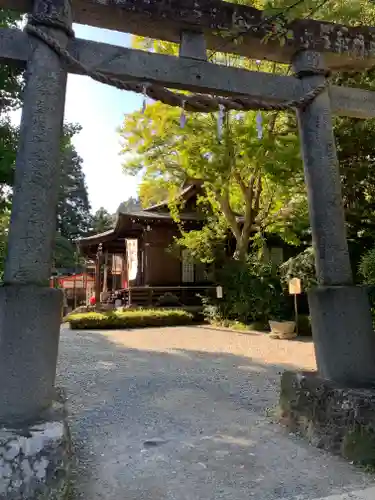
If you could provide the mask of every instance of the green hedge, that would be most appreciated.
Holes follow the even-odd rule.
[[[185,325],[193,323],[194,319],[193,315],[183,310],[177,309],[172,310],[156,309],[154,310],[148,309],[142,310],[112,311],[103,313],[95,312],[72,314],[65,318],[65,322],[69,322],[71,329],[121,329],[138,328],[172,326]]]

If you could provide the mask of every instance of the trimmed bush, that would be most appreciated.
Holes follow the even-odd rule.
[[[96,312],[73,314],[66,317],[65,321],[70,323],[70,329],[123,329],[155,327],[160,327],[186,325],[193,323],[194,319],[193,315],[183,310],[177,309],[172,310],[158,309],[135,309],[137,310],[114,311],[100,313]]]

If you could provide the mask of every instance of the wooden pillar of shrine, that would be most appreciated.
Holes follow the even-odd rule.
[[[95,262],[95,301],[96,305],[100,304],[101,288],[101,266],[103,253],[101,244],[99,244]]]
[[[108,290],[108,274],[109,262],[109,258],[108,251],[105,251],[104,255],[103,274],[103,278],[102,289],[103,297],[107,294]]]

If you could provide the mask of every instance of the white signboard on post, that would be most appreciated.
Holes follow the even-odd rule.
[[[301,286],[301,280],[298,278],[292,278],[289,282],[289,294],[292,295],[297,295],[301,294],[302,291]]]
[[[297,298],[302,292],[301,280],[298,278],[292,278],[289,282],[289,294],[294,296],[295,321],[296,325],[296,332],[298,335],[298,300]]]

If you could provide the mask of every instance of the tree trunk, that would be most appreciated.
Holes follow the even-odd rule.
[[[248,253],[249,236],[248,238],[244,238],[242,234],[240,238],[236,243],[236,249],[233,258],[240,261],[245,261]]]

